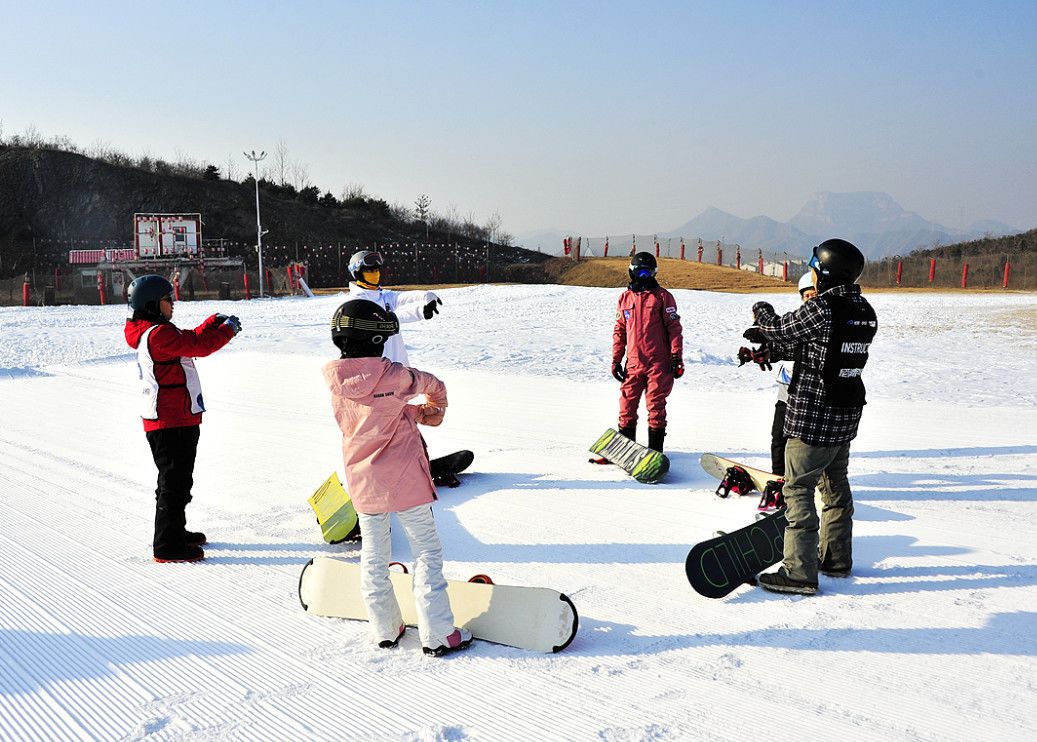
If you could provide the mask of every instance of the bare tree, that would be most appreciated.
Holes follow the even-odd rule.
[[[296,191],[301,191],[310,186],[310,182],[308,172],[308,167],[304,164],[295,162],[290,165],[290,170],[292,181]]]
[[[281,137],[278,141],[273,153],[272,161],[270,166],[272,177],[280,186],[284,186],[287,182],[287,178],[290,166],[288,154],[288,146],[285,139]]]
[[[496,239],[502,225],[502,218],[498,211],[494,211],[487,221],[485,227],[488,241],[497,241]]]
[[[109,144],[103,140],[97,139],[86,151],[87,156],[96,159],[105,160],[109,155],[111,148]]]
[[[237,171],[234,165],[234,160],[232,155],[228,153],[226,173],[227,180],[233,181],[237,181]]]
[[[37,128],[33,125],[29,125],[26,129],[22,137],[23,145],[27,147],[37,149],[42,147],[44,143],[43,137]]]
[[[353,199],[361,199],[366,198],[367,195],[364,186],[359,183],[353,182],[344,184],[341,194],[341,200],[345,201]]]

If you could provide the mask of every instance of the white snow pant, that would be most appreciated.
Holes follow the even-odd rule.
[[[446,639],[454,630],[454,619],[446,591],[447,584],[443,574],[442,548],[430,505],[425,504],[396,513],[411,547],[415,560],[413,587],[420,639],[423,645],[434,648],[446,643]],[[361,546],[361,594],[367,610],[375,642],[395,638],[403,621],[389,575],[389,562],[391,558],[390,514],[363,514],[358,514],[362,537]]]

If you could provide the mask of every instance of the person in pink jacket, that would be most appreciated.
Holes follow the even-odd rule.
[[[382,358],[384,342],[399,331],[399,321],[392,312],[368,300],[351,300],[339,306],[332,318],[332,338],[342,357],[325,365],[322,372],[331,392],[333,413],[342,433],[342,447],[347,487],[359,518],[361,533],[361,590],[375,640],[381,648],[395,648],[406,630],[389,576],[389,561],[391,557],[390,514],[396,514],[415,556],[414,593],[420,639],[426,654],[439,656],[467,647],[473,639],[469,630],[456,628],[446,589],[442,551],[431,508],[436,493],[418,424],[436,426],[442,422],[447,404],[446,386],[436,376]],[[424,404],[408,404],[421,394],[426,398]]]
[[[629,269],[630,285],[619,298],[613,335],[612,374],[621,384],[619,433],[635,440],[640,398],[644,393],[648,414],[648,447],[662,452],[666,425],[666,399],[672,389],[674,380],[684,374],[682,328],[674,296],[656,282],[657,260],[650,252],[640,252],[632,257]]]

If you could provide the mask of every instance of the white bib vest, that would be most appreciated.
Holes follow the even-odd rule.
[[[173,388],[186,387],[191,403],[191,413],[198,414],[204,412],[200,380],[192,358],[183,357],[167,362],[160,362],[160,365],[180,365],[184,371],[185,385],[160,385],[155,374],[155,363],[148,348],[149,335],[158,325],[154,325],[144,332],[137,349],[138,367],[142,388],[143,400],[141,410],[141,417],[147,420],[158,420],[158,396],[160,388]]]

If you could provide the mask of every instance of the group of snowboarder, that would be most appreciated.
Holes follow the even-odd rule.
[[[351,257],[349,295],[332,317],[330,335],[341,356],[322,368],[340,429],[348,490],[359,517],[361,535],[361,593],[378,647],[395,648],[406,631],[389,577],[389,514],[395,513],[411,545],[415,557],[414,593],[423,652],[439,656],[467,647],[473,639],[469,630],[456,627],[446,594],[442,550],[431,509],[438,484],[457,484],[450,471],[435,473],[417,425],[439,425],[447,409],[446,385],[433,375],[409,367],[399,324],[434,318],[443,302],[433,291],[393,291],[381,287],[382,254],[362,250]],[[782,486],[770,496],[783,499],[788,522],[783,565],[777,573],[760,575],[760,586],[773,591],[815,594],[818,574],[848,576],[851,569],[852,498],[846,474],[849,451],[865,401],[861,374],[876,327],[875,315],[856,284],[865,262],[860,250],[844,240],[827,240],[813,249],[809,286],[800,281],[801,307],[780,317],[766,301],[753,305],[754,325],[745,336],[761,347],[748,352],[762,368],[778,360],[796,361],[791,375],[782,367],[778,383],[787,383],[787,402],[779,398],[772,427],[773,469]],[[193,359],[216,352],[242,330],[237,317],[214,313],[192,331],[173,326],[174,287],[160,275],[135,278],[127,292],[132,313],[125,326],[126,342],[137,351],[144,401],[141,417],[158,472],[153,556],[158,562],[190,562],[204,558],[205,534],[187,530],[185,508],[191,500],[193,470],[204,403]],[[682,327],[674,296],[656,282],[657,262],[652,253],[635,253],[629,266],[630,284],[618,300],[612,347],[612,374],[620,383],[619,434],[635,439],[638,405],[644,394],[648,413],[648,446],[661,454],[666,430],[666,398],[684,372]],[[819,484],[824,506],[819,519],[814,503],[814,490]],[[424,404],[408,404],[423,395]]]

